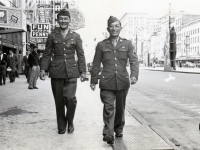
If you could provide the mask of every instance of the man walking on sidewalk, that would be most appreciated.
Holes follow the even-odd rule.
[[[57,17],[60,28],[49,35],[46,44],[46,48],[43,55],[41,59],[41,79],[45,80],[44,79],[45,75],[45,70],[49,70],[49,76],[51,79],[51,84],[54,97],[55,101],[57,118],[58,132],[60,134],[64,134],[66,130],[67,122],[68,124],[68,133],[72,133],[74,130],[74,126],[73,121],[75,113],[77,102],[76,98],[77,78],[82,77],[80,78],[85,78],[86,69],[86,65],[84,53],[82,46],[82,41],[79,34],[74,32],[69,29],[70,17],[70,13],[66,10],[62,10],[58,13]],[[77,61],[75,60],[75,51],[79,60]],[[67,109],[67,113],[65,115],[65,104]],[[52,61],[50,60],[53,56]]]
[[[28,63],[31,69],[30,78],[28,89],[38,89],[37,85],[36,87],[38,76],[39,78],[40,69],[39,56],[37,52],[37,47],[35,46],[33,46],[33,50],[29,55],[28,59]]]
[[[6,71],[7,59],[7,55],[2,53],[4,52],[3,51],[1,47],[0,48],[0,85],[2,85],[2,79],[3,81],[4,86],[6,83]]]
[[[8,68],[9,68],[13,69],[9,72],[9,76],[10,82],[14,82],[15,80],[16,74],[15,73],[17,69],[17,67],[16,67],[18,63],[18,58],[13,52],[13,50],[9,50],[10,55],[8,57]]]
[[[123,137],[123,128],[125,124],[125,108],[126,98],[130,84],[135,84],[138,79],[139,67],[137,55],[131,42],[123,38],[119,37],[122,27],[121,26],[121,22],[116,18],[111,16],[108,20],[108,27],[107,29],[110,34],[109,38],[99,42],[96,48],[91,75],[91,89],[95,91],[95,87],[98,82],[98,76],[100,69],[101,63],[103,64],[103,68],[100,79],[100,94],[101,100],[104,105],[103,112],[104,127],[103,132],[103,141],[105,141],[109,144],[114,144],[114,131],[116,137]],[[130,82],[129,77],[126,67],[128,59],[129,59],[131,73],[130,71]],[[116,102],[116,112],[114,115],[114,108],[115,100]]]

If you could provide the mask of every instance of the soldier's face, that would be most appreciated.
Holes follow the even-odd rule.
[[[67,16],[65,16],[59,15],[58,22],[60,26],[61,29],[67,29],[69,25],[70,21],[70,18]]]
[[[119,21],[117,21],[112,23],[108,26],[108,28],[107,29],[110,34],[111,37],[115,37],[119,36],[120,33],[122,28],[121,29],[121,25]]]

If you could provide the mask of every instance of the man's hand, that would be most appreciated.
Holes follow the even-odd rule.
[[[132,85],[137,83],[137,79],[134,77],[130,77],[131,86]]]
[[[84,71],[82,74],[81,72],[81,77],[80,78],[81,82],[87,81],[86,80],[86,73]]]
[[[45,70],[41,70],[40,77],[40,79],[44,81],[46,76],[45,74]]]
[[[91,83],[90,86],[93,91],[95,90],[96,86],[96,84]]]

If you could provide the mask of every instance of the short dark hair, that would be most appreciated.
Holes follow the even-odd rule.
[[[69,11],[68,11],[64,9],[62,9],[57,15],[57,20],[61,14],[63,16],[68,16],[70,19],[70,15]]]

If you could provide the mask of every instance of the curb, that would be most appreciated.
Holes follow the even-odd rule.
[[[128,106],[126,104],[126,109],[139,123],[143,125],[148,125],[153,131],[154,132],[158,135],[169,145],[174,149],[172,150],[185,150],[180,146],[176,146],[176,143],[174,143],[168,139],[168,138],[163,135],[161,135],[155,127],[149,124],[150,123],[146,121],[138,112],[133,109],[132,109]]]
[[[182,73],[195,74],[200,74],[200,72],[193,72],[179,71],[168,71],[160,70],[146,69],[142,69],[144,70],[155,71],[168,72]]]

